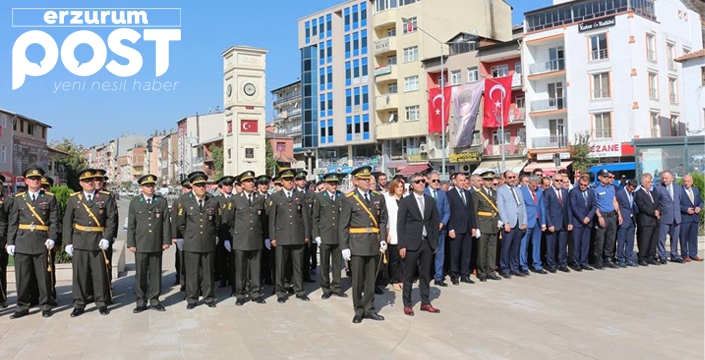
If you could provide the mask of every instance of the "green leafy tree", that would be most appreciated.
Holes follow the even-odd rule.
[[[266,143],[266,173],[270,176],[276,176],[277,167],[278,163],[276,159],[274,157],[274,150],[272,147],[271,143],[270,143],[267,138]]]
[[[54,195],[60,208],[60,216],[62,219],[66,208],[70,195],[73,191],[69,187],[65,185],[55,186],[50,189],[50,190]],[[55,263],[71,263],[71,256],[67,254],[64,250],[64,244],[61,248],[55,255]],[[59,236],[62,237],[61,233]]]
[[[573,161],[572,166],[574,171],[586,172],[592,165],[596,163],[596,159],[588,156],[590,152],[590,136],[588,131],[584,131],[575,134],[575,141],[569,147],[570,156]]]
[[[54,148],[69,154],[57,160],[58,163],[64,166],[66,174],[68,187],[76,191],[80,190],[79,180],[77,175],[79,171],[88,165],[84,157],[84,150],[83,146],[74,142],[73,138],[64,138],[60,141],[52,141],[50,147]]]
[[[705,194],[705,175],[698,173],[694,172],[689,174],[693,177],[693,187],[699,190],[700,194]],[[705,211],[701,211],[700,214],[699,231],[699,235],[703,235],[705,232]],[[683,185],[683,179],[681,178],[677,180],[677,184]]]
[[[215,145],[211,145],[209,149],[211,153],[213,160],[213,166],[215,173],[214,175],[215,179],[219,179],[223,176],[224,170],[224,151],[223,147]]]

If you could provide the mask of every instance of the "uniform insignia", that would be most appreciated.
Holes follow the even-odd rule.
[[[179,204],[179,207],[178,216],[182,216],[183,214],[183,209]]]
[[[159,218],[160,216],[161,215],[157,212],[155,215],[156,218]]]
[[[354,196],[354,192],[352,191],[348,193],[344,196],[349,197]]]
[[[376,195],[380,195],[380,193],[376,191],[373,190],[370,192]]]
[[[105,191],[101,190],[100,193],[106,195],[110,195],[110,192]]]
[[[25,192],[21,192],[19,193],[18,193],[14,196],[16,197],[20,197],[24,196]]]
[[[104,211],[103,209],[99,209],[99,215],[102,215]]]
[[[54,196],[54,194],[52,192],[46,191],[45,190],[44,194],[52,196]]]
[[[269,203],[270,208],[273,204],[273,200],[270,200]]]
[[[258,213],[256,214],[261,215],[261,210],[258,210]]]
[[[76,196],[81,192],[75,192],[71,194],[69,195],[71,196]]]

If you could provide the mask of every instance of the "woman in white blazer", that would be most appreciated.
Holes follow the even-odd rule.
[[[398,247],[397,226],[397,222],[398,204],[403,196],[405,189],[403,180],[399,179],[395,179],[390,182],[387,191],[384,195],[388,214],[388,220],[387,224],[388,230],[388,236],[387,241],[389,248],[387,253],[389,258],[389,279],[395,291],[399,291],[402,289],[403,269],[402,260],[399,255]]]

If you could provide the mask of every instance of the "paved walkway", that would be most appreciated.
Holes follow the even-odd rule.
[[[0,310],[0,359],[283,359],[646,359],[704,359],[704,297],[705,267],[703,263],[671,264],[666,266],[545,275],[444,288],[432,287],[433,305],[443,310],[439,315],[418,312],[418,291],[413,291],[417,314],[413,318],[402,315],[401,293],[389,292],[376,298],[377,307],[387,320],[383,322],[365,321],[359,325],[352,324],[352,299],[320,300],[321,291],[313,284],[306,284],[312,301],[305,303],[293,298],[282,306],[271,295],[264,306],[249,302],[244,307],[236,307],[228,289],[217,289],[218,307],[213,310],[202,305],[187,312],[183,293],[173,286],[173,249],[165,253],[162,300],[168,310],[163,313],[150,310],[137,315],[131,313],[134,306],[132,259],[128,256],[128,274],[114,281],[115,304],[109,316],[101,316],[91,305],[80,318],[70,319],[71,283],[58,283],[60,306],[53,317],[44,320],[35,308],[31,315],[17,320],[8,319],[15,306]],[[10,304],[14,304],[15,289],[10,286]],[[344,278],[344,286],[349,293],[350,280]]]

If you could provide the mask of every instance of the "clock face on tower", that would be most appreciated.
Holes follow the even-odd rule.
[[[254,84],[250,83],[246,83],[243,88],[244,92],[247,96],[253,96],[256,92],[256,88]]]
[[[228,84],[227,89],[227,96],[230,97],[231,97],[232,91],[232,85],[230,84]]]

